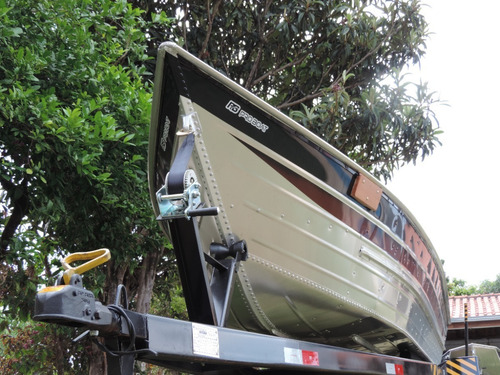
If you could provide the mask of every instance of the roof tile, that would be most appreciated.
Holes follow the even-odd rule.
[[[452,319],[460,318],[464,318],[464,304],[467,303],[469,312],[469,318],[490,317],[498,316],[500,319],[500,293],[496,293],[494,294],[490,294],[466,296],[450,296],[449,299],[450,313]]]

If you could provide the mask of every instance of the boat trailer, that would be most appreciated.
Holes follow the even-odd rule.
[[[234,273],[238,272],[238,264],[246,259],[247,249],[243,240],[228,249],[219,244],[212,244],[211,256],[202,252],[197,232],[197,218],[175,218],[170,225],[182,236],[176,236],[178,249],[191,248],[178,261],[190,264],[181,278],[185,289],[190,322],[129,311],[126,290],[122,285],[118,287],[114,304],[104,305],[96,299],[92,292],[84,288],[81,274],[107,261],[110,257],[109,250],[104,249],[72,254],[61,262],[66,270],[58,279],[56,285],[44,288],[37,293],[34,320],[81,328],[85,330],[74,342],[87,338],[93,341],[106,355],[108,375],[133,375],[135,360],[194,374],[296,374],[300,373],[426,375],[464,374],[481,375],[477,357],[473,356],[444,361],[439,364],[352,350],[310,342],[243,331],[224,327],[233,285]],[[213,269],[212,282],[208,282],[205,262],[211,264]],[[88,262],[73,268],[70,263],[83,260]]]

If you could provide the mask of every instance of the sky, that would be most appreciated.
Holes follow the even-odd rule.
[[[437,148],[431,156],[422,161],[400,168],[387,186],[412,212],[432,242],[440,258],[444,260],[444,268],[451,281],[453,278],[465,280],[469,285],[478,285],[485,280],[495,280],[500,271],[500,172],[499,164],[500,138],[500,75],[499,28],[500,0],[477,0],[473,2],[461,0],[427,0],[430,5],[424,11],[432,35],[427,43],[427,53],[421,63],[420,69],[413,73],[415,79],[422,78],[446,105],[435,107],[440,127],[445,132],[439,137],[443,145]]]

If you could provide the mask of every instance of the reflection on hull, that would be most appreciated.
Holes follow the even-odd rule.
[[[218,241],[229,245],[243,238],[247,242],[249,258],[240,265],[227,325],[247,330],[327,343],[333,345],[394,355],[412,356],[437,362],[443,349],[448,317],[444,275],[438,258],[425,234],[401,203],[386,190],[376,181],[349,159],[283,115],[174,45],[166,43],[160,48],[153,106],[149,168],[151,191],[156,192],[163,184],[182,139],[179,131],[195,131],[195,146],[189,165],[199,180],[204,201],[220,210],[219,216],[199,219],[202,246]],[[360,199],[353,186],[357,180],[380,193],[378,198],[362,191]],[[162,221],[163,228],[168,232],[168,225]],[[372,201],[363,202],[365,196]],[[156,211],[159,205],[153,200]]]

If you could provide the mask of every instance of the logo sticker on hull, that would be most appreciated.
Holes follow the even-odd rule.
[[[167,143],[168,135],[170,127],[170,121],[168,117],[168,115],[165,119],[162,136],[160,140],[160,145],[163,151],[165,152],[167,147]]]
[[[242,118],[248,123],[256,128],[260,130],[264,133],[269,129],[269,126],[263,123],[259,120],[246,112],[246,111],[242,110],[240,105],[232,100],[231,100],[226,104],[225,108],[230,112]]]

